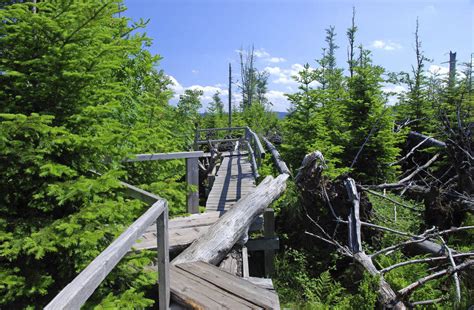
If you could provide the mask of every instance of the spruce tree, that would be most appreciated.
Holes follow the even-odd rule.
[[[345,101],[346,108],[345,113],[345,119],[349,127],[350,138],[344,146],[344,163],[351,168],[356,179],[361,182],[374,183],[393,178],[397,168],[387,165],[394,161],[399,152],[396,145],[400,138],[393,131],[394,119],[386,104],[386,99],[382,91],[382,86],[384,69],[379,66],[373,65],[370,56],[370,51],[360,48],[358,65],[354,69],[354,76],[348,78],[348,97]]]
[[[121,160],[135,153],[176,151],[184,148],[183,127],[177,120],[175,111],[167,104],[173,93],[167,88],[169,81],[163,73],[155,69],[159,57],[151,55],[145,48],[150,42],[144,35],[131,33],[145,23],[132,24],[128,19],[119,16],[121,1],[45,1],[36,2],[36,12],[31,9],[31,3],[4,4],[0,12],[0,127],[0,277],[0,308],[43,307],[50,300],[147,208],[143,203],[125,198],[120,190],[119,178],[153,191],[168,199],[172,205],[171,213],[179,212],[178,204],[184,205],[184,194],[178,181],[184,174],[184,165],[175,163],[125,164]],[[117,308],[144,307],[154,304],[144,296],[154,285],[156,275],[145,271],[143,267],[149,264],[154,255],[144,253],[127,256],[92,296],[89,307],[97,304]]]

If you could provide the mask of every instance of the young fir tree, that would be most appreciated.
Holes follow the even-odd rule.
[[[426,63],[430,61],[425,55],[422,49],[422,44],[419,34],[419,23],[416,19],[415,40],[416,66],[412,66],[412,74],[404,72],[399,73],[399,81],[408,87],[408,91],[400,96],[400,99],[395,109],[397,112],[397,120],[401,123],[407,123],[411,129],[418,132],[431,133],[435,130],[434,116],[434,112],[437,108],[433,96],[430,96],[430,82],[429,78],[426,74]]]
[[[202,127],[207,128],[218,128],[227,126],[227,121],[224,116],[224,105],[220,96],[220,92],[216,91],[212,97],[212,101],[208,105],[208,107],[202,121]]]
[[[176,120],[173,109],[166,105],[172,94],[167,88],[168,80],[163,73],[154,69],[158,58],[151,55],[143,47],[151,42],[142,35],[132,35],[133,30],[143,24],[128,26],[130,20],[118,17],[121,1],[38,1],[34,11],[31,3],[4,4],[0,13],[0,114],[0,244],[0,308],[42,307],[69,282],[147,208],[143,203],[123,197],[118,179],[127,179],[136,186],[145,183],[150,190],[160,189],[159,194],[174,202],[184,202],[184,194],[178,194],[180,171],[178,164],[158,164],[151,169],[139,164],[124,165],[121,161],[132,153],[175,151],[184,147],[184,141],[175,137],[172,133],[179,137],[184,127]],[[145,307],[154,303],[144,295],[154,284],[156,275],[143,270],[154,255],[143,253],[127,256],[92,297],[90,303],[116,308]],[[97,177],[92,171],[102,173]]]
[[[283,150],[290,163],[294,166],[298,166],[306,153],[316,150],[320,150],[327,160],[329,168],[329,175],[335,176],[345,170],[337,166],[340,162],[339,155],[342,151],[342,146],[347,138],[345,131],[344,110],[343,99],[345,95],[343,81],[342,69],[337,68],[335,53],[338,47],[335,42],[335,31],[333,26],[326,30],[326,42],[328,47],[323,49],[323,56],[317,63],[321,66],[314,71],[307,63],[296,78],[300,85],[300,92],[288,96],[292,106],[290,113],[285,124],[285,142]],[[316,89],[310,86],[317,84]]]
[[[370,183],[383,181],[393,177],[397,167],[387,165],[394,161],[399,151],[396,145],[400,138],[393,132],[394,119],[386,105],[386,100],[382,92],[383,68],[372,64],[369,51],[360,46],[358,63],[354,68],[354,76],[348,78],[348,97],[345,101],[346,108],[345,113],[345,119],[349,127],[350,137],[344,148],[344,164],[352,168],[354,176],[359,182]]]

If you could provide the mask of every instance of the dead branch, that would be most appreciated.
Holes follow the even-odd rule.
[[[456,293],[457,302],[460,302],[461,300],[461,290],[460,283],[458,275],[457,271],[453,272],[453,278],[455,283]],[[451,264],[453,268],[456,268],[456,264],[453,258],[452,251],[447,245],[444,239],[441,236],[439,237],[445,248]]]
[[[463,263],[456,266],[457,267],[452,267],[435,273],[424,277],[411,284],[404,288],[398,291],[398,295],[402,297],[408,296],[409,295],[417,288],[423,285],[428,282],[428,281],[433,280],[446,275],[450,275],[454,273],[455,272],[459,272],[470,267],[470,266],[474,265],[474,260],[468,260]]]
[[[427,305],[437,303],[446,300],[446,298],[442,297],[440,298],[434,299],[421,301],[413,302],[409,302],[408,305],[413,308],[420,305]]]
[[[417,169],[408,176],[398,182],[399,183],[405,183],[411,179],[417,174],[424,169],[425,169],[431,165],[439,156],[439,153],[437,153],[426,163],[424,165],[417,167]]]
[[[402,262],[392,265],[381,270],[379,272],[383,274],[389,272],[394,269],[404,266],[413,264],[424,263],[431,263],[439,261],[447,260],[449,258],[445,256],[441,256],[439,257],[431,257],[419,259],[415,259]],[[468,256],[474,256],[474,252],[470,252],[468,253],[451,254],[453,258],[458,258]]]
[[[409,151],[406,155],[395,162],[389,164],[389,166],[392,166],[402,162],[403,161],[407,159],[413,154],[414,154],[415,150],[417,149],[422,145],[428,140],[432,137],[430,137],[428,136],[424,139]]]
[[[416,212],[420,212],[423,210],[418,209],[413,207],[399,202],[389,197],[379,193],[371,190],[366,187],[360,186],[361,190],[368,192],[374,195],[387,200],[395,204],[403,207]]]

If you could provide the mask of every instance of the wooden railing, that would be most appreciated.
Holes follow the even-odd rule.
[[[249,160],[250,160],[255,178],[259,178],[258,169],[261,165],[261,159],[265,157],[265,150],[263,147],[257,134],[248,127],[232,127],[228,128],[214,128],[196,129],[194,145],[196,151],[200,145],[206,145],[211,144],[232,142],[239,143],[239,148],[247,148],[249,155]]]
[[[194,187],[194,189],[188,189],[187,196],[187,209],[188,213],[194,214],[199,213],[199,192],[195,189],[199,187],[199,157],[203,157],[204,153],[203,151],[196,151],[192,152],[185,152],[163,153],[141,154],[135,155],[128,159],[124,160],[124,162],[137,162],[148,161],[161,160],[184,159],[186,160],[186,179],[188,186]]]
[[[159,310],[168,309],[170,301],[169,264],[168,227],[168,208],[166,200],[160,198],[155,195],[139,189],[122,181],[125,191],[133,197],[148,203],[153,202],[150,208],[141,216],[137,220],[98,256],[71,282],[44,308],[49,310],[64,309],[80,309],[82,306],[111,271],[119,262],[152,223],[156,222],[157,234],[157,253],[159,301]]]

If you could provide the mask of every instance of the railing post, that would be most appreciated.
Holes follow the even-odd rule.
[[[200,127],[196,126],[194,138],[193,149],[194,151],[198,151],[199,147],[198,142],[199,139],[200,141],[200,133],[199,128]]]
[[[199,213],[199,189],[198,191],[199,183],[199,170],[198,163],[199,159],[197,157],[193,158],[186,158],[186,170],[187,192],[187,211],[192,214]],[[192,190],[190,186],[194,187]]]
[[[170,291],[169,268],[169,251],[168,228],[168,206],[166,203],[166,207],[158,218],[156,222],[157,234],[157,252],[158,259],[157,263],[158,267],[158,278],[159,300],[159,310],[165,310],[169,309],[170,301]]]
[[[274,210],[271,208],[266,208],[264,212],[264,238],[275,238],[275,223]],[[274,272],[274,257],[275,253],[274,250],[264,250],[264,261],[265,277],[271,277]]]

